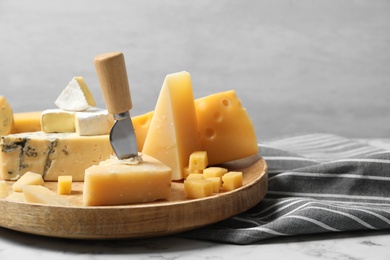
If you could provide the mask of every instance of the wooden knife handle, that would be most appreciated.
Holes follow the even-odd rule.
[[[118,114],[123,113],[129,111],[132,107],[132,102],[130,94],[130,91],[124,57],[123,53],[117,52],[112,52],[99,55],[94,58],[94,63],[107,108],[108,112],[112,114]]]

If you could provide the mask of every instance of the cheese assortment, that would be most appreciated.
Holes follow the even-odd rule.
[[[72,181],[84,181],[82,199],[84,206],[120,205],[170,199],[171,181],[182,181],[185,194],[188,199],[204,198],[223,191],[229,191],[242,187],[242,172],[230,172],[226,169],[214,165],[246,157],[258,153],[256,136],[251,120],[234,91],[227,91],[194,100],[190,74],[184,71],[167,75],[163,83],[156,105],[155,110],[132,118],[140,154],[135,161],[118,160],[113,154],[108,135],[114,122],[113,116],[105,109],[95,108],[96,104],[92,94],[82,77],[74,77],[55,101],[58,108],[35,112],[12,114],[6,118],[16,119],[7,129],[1,139],[0,166],[0,176],[2,180],[15,181],[12,193],[4,192],[0,183],[0,195],[8,200],[69,206],[70,202],[64,196],[72,194]],[[57,192],[44,187],[44,181],[58,181]],[[0,120],[6,114],[0,110]]]
[[[171,180],[171,169],[161,162],[149,156],[144,154],[141,161],[136,164],[129,164],[114,157],[102,162],[98,165],[92,166],[85,171],[85,176],[83,192],[83,204],[87,206],[116,205],[143,202],[149,202],[162,199],[168,199],[170,194]]]
[[[13,125],[13,112],[11,107],[7,101],[4,96],[0,96],[0,136],[6,135],[10,133]]]
[[[192,152],[200,150],[200,141],[196,114],[190,74],[187,72],[178,72],[166,76],[158,98],[155,110],[145,141],[143,148],[142,153],[149,155],[161,161],[167,165],[172,169],[172,180],[182,180],[184,177],[184,169],[188,164],[188,159]]]

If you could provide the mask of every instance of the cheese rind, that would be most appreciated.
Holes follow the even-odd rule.
[[[85,171],[85,177],[83,193],[83,204],[87,206],[114,205],[149,202],[161,199],[168,199],[170,194],[171,178],[171,169],[161,162],[147,155],[143,154],[143,161],[138,164],[133,165],[120,162],[117,158],[111,158],[102,162],[98,165],[92,166]]]
[[[30,132],[41,131],[41,118],[42,112],[40,111],[31,111],[33,112],[28,112],[14,113],[14,124],[11,133],[19,133]]]
[[[172,180],[180,180],[184,178],[184,169],[188,164],[188,160],[191,153],[200,149],[200,142],[193,96],[191,79],[189,72],[180,72],[167,75],[165,79],[159,95],[155,110],[145,141],[142,153],[149,155],[161,161],[167,165],[172,169]]]
[[[11,107],[7,101],[4,96],[0,96],[0,136],[9,134],[10,133],[13,126],[13,112]]]
[[[61,109],[49,109],[43,111],[41,117],[41,123],[42,131],[46,133],[60,133],[75,132],[75,112],[66,111]]]
[[[22,187],[25,185],[44,185],[44,181],[41,174],[30,172],[31,171],[27,172],[20,178],[14,183],[13,183],[12,187],[13,191],[18,192],[22,192]]]
[[[109,134],[112,127],[114,123],[113,115],[109,114],[106,109],[90,108],[84,111],[75,113],[75,132],[82,136],[102,135]]]
[[[53,133],[32,132],[28,133],[13,134],[2,137],[0,144],[1,149],[0,158],[1,163],[0,168],[0,177],[5,180],[16,180],[29,171],[41,174],[45,181],[57,181],[59,175],[72,175],[74,181],[83,181],[85,169],[100,162],[109,158],[113,153],[108,135],[90,136],[80,136],[75,133]]]
[[[71,205],[70,201],[51,190],[43,186],[37,185],[24,185],[22,189],[23,189],[23,192],[26,202],[53,205],[69,206]]]
[[[82,111],[88,108],[96,105],[94,98],[87,85],[82,77],[74,77],[67,86],[62,92],[55,102],[56,105],[61,109],[71,111]]]

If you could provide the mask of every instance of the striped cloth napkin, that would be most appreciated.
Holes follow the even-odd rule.
[[[334,232],[361,230],[381,230],[390,228],[390,151],[369,145],[365,143],[329,134],[311,134],[285,138],[259,144],[260,154],[266,161],[268,165],[269,188],[265,197],[258,205],[243,213],[212,225],[179,235],[184,237],[207,240],[240,244],[248,244],[275,237]]]

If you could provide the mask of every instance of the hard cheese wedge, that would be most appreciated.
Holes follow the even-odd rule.
[[[37,173],[31,172],[26,172],[25,174],[14,183],[13,183],[12,187],[13,191],[20,192],[22,192],[22,187],[25,185],[44,185],[44,181],[41,175]]]
[[[150,125],[145,141],[142,153],[149,155],[161,161],[167,165],[172,169],[172,180],[181,180],[184,176],[184,169],[188,164],[189,157],[191,153],[200,149],[200,142],[191,81],[189,72],[180,72],[167,75],[163,84]]]
[[[195,100],[197,111],[198,122],[201,139],[201,149],[207,152],[208,159],[210,165],[218,164],[250,156],[258,153],[257,139],[254,127],[250,118],[245,108],[243,107],[234,90],[215,94]]]
[[[83,181],[85,169],[100,162],[109,158],[113,152],[110,144],[108,135],[90,136],[80,136],[75,133],[55,133],[49,134],[41,132],[26,133],[14,134],[3,136],[0,145],[1,146],[0,159],[2,163],[0,166],[0,177],[5,180],[17,180],[25,173],[29,171],[41,174],[45,181],[57,181],[59,175],[71,175],[74,181]]]
[[[83,203],[88,206],[130,204],[129,203],[149,202],[161,199],[168,199],[170,194],[171,176],[171,169],[161,162],[151,157],[143,154],[143,161],[138,164],[128,164],[115,158],[111,158],[87,169],[85,173],[85,177],[83,193]]]
[[[41,131],[41,116],[42,112],[40,111],[31,111],[33,112],[28,112],[14,113],[14,124],[11,133],[19,133],[30,132]]]
[[[26,202],[43,204],[54,205],[69,206],[72,204],[67,199],[59,195],[53,191],[43,186],[37,185],[26,185],[22,187],[23,191],[23,192]]]
[[[13,112],[9,104],[5,98],[4,96],[0,96],[0,136],[9,134],[10,133],[13,126]]]
[[[62,92],[55,102],[55,103],[60,109],[72,111],[82,111],[88,108],[96,105],[94,98],[87,85],[82,77],[74,77],[67,86]]]

